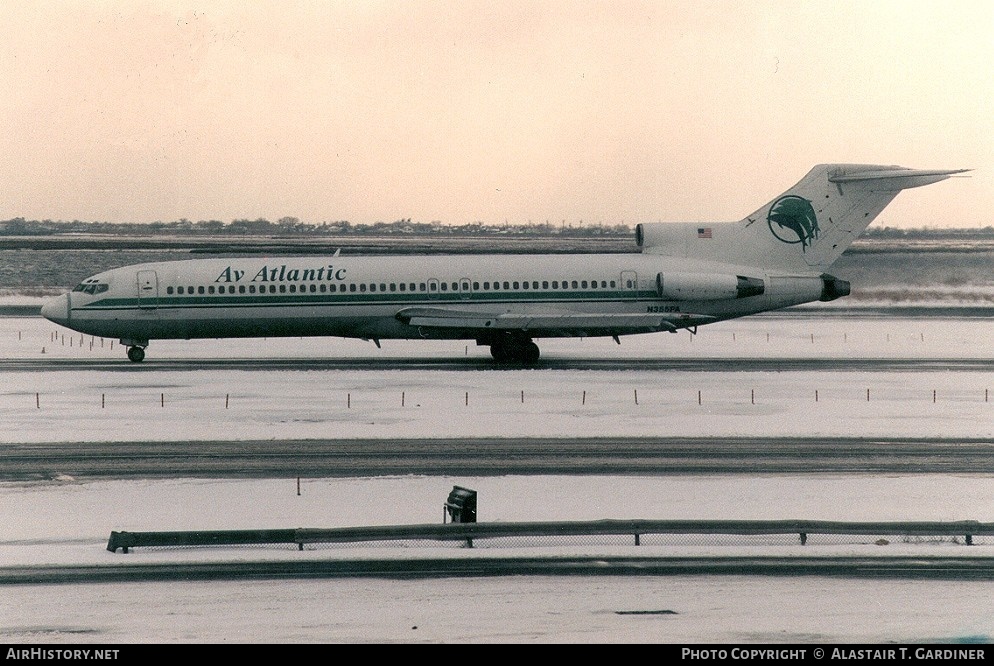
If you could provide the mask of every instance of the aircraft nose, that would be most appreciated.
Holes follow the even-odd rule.
[[[69,294],[63,294],[47,300],[42,306],[40,312],[43,317],[57,324],[63,325],[67,325],[69,320]]]

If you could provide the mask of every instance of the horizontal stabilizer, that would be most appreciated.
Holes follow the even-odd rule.
[[[894,191],[923,186],[944,180],[952,176],[970,171],[970,169],[938,170],[928,170],[894,167],[874,170],[838,173],[829,175],[828,180],[833,183],[857,183],[875,189]]]

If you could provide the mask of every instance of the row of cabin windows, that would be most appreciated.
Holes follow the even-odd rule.
[[[371,283],[349,284],[323,283],[319,284],[241,285],[221,285],[178,287],[168,286],[166,290],[167,294],[187,295],[222,294],[328,293],[343,292],[433,292],[437,290],[444,292],[450,291],[450,283],[420,282],[422,283]],[[526,281],[482,282],[483,291],[499,290],[580,289],[616,288],[616,281],[596,280],[564,281]],[[459,282],[451,282],[451,291],[459,291]],[[481,282],[473,282],[473,289],[477,291],[481,289]],[[464,291],[468,284],[464,283]]]

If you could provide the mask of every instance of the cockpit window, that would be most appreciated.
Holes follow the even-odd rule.
[[[73,290],[75,292],[82,292],[93,295],[105,292],[109,289],[109,285],[105,283],[95,282],[84,282],[77,285]]]

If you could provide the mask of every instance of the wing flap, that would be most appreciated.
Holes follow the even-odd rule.
[[[453,328],[484,331],[510,331],[535,332],[574,330],[591,331],[672,331],[680,328],[707,323],[716,320],[712,316],[683,313],[609,314],[599,313],[546,312],[542,313],[490,313],[440,308],[409,308],[396,313],[399,320],[413,326],[433,328]]]

